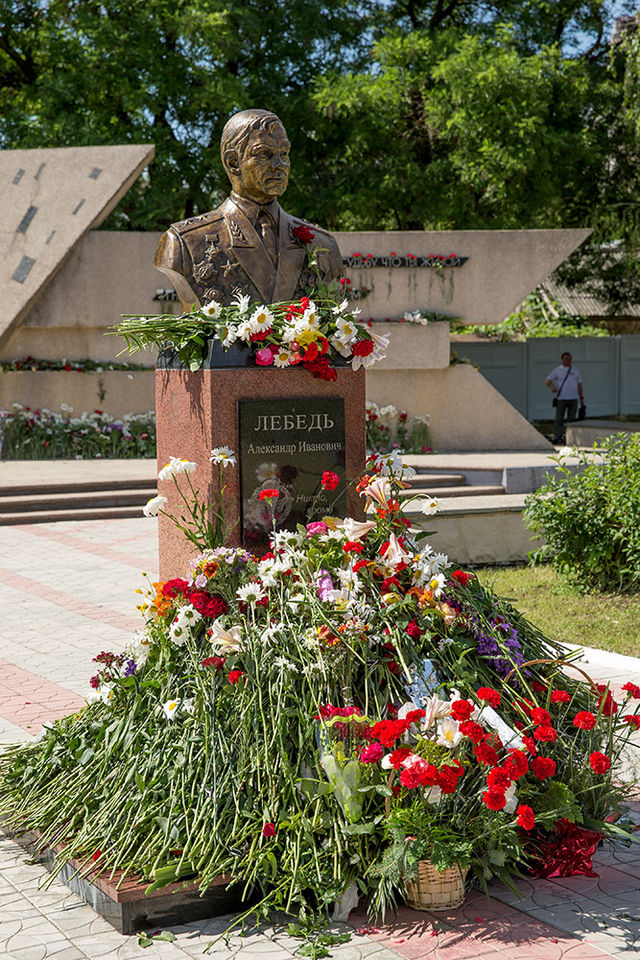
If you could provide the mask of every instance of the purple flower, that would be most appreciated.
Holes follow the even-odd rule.
[[[326,569],[322,569],[315,575],[315,583],[318,597],[323,601],[329,600],[329,592],[335,589],[330,573]]]
[[[123,676],[126,677],[132,676],[136,673],[137,665],[134,659],[128,659],[126,662],[123,673]]]

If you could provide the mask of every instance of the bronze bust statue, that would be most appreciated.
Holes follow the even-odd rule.
[[[289,153],[290,145],[283,125],[276,115],[266,110],[252,109],[238,112],[226,123],[221,140],[222,162],[231,182],[232,192],[217,210],[173,224],[161,237],[155,256],[155,266],[170,278],[179,296],[184,312],[214,300],[228,305],[235,293],[249,295],[251,302],[268,303],[299,299],[317,280],[308,266],[307,250],[316,249],[320,274],[325,281],[335,278],[342,270],[341,256],[335,239],[325,230],[286,213],[277,201],[286,189],[290,168]]]

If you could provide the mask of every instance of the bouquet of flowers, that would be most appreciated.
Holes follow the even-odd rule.
[[[267,305],[251,302],[248,295],[239,292],[228,306],[214,300],[179,316],[168,314],[153,316],[127,316],[111,331],[125,339],[129,354],[150,346],[171,346],[176,350],[179,360],[194,370],[200,369],[205,359],[208,341],[218,341],[225,351],[236,344],[250,349],[257,365],[284,368],[300,365],[318,378],[334,380],[338,377],[332,364],[349,362],[353,370],[369,367],[383,357],[390,338],[372,332],[356,320],[361,310],[352,307],[340,294],[337,283],[326,284],[319,274],[316,257],[318,250],[309,250],[309,266],[316,273],[317,288],[295,302],[279,302]]]

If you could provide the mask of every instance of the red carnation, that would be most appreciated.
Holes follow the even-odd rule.
[[[640,699],[640,686],[637,685],[631,682],[627,682],[622,686],[622,690],[628,693],[632,699]]]
[[[505,762],[505,766],[511,774],[512,779],[516,780],[523,776],[527,773],[529,767],[529,763],[525,753],[515,748],[511,748],[508,752],[508,757]]]
[[[541,742],[555,742],[558,738],[558,733],[553,727],[545,725],[537,727],[534,733],[534,738]]]
[[[462,734],[470,739],[475,744],[481,743],[485,738],[485,732],[481,725],[478,724],[473,721],[468,720],[460,723],[459,729]]]
[[[522,739],[528,752],[533,755],[537,754],[537,749],[536,744],[533,738],[527,735],[523,735]]]
[[[533,809],[529,805],[520,804],[517,809],[517,825],[527,831],[533,829],[535,822],[535,817]]]
[[[307,245],[311,243],[314,240],[315,236],[314,232],[307,226],[303,224],[298,224],[292,229],[292,233],[295,239],[301,243]]]
[[[276,835],[276,829],[274,823],[268,822],[263,825],[262,831],[262,836],[266,838],[270,838]]]
[[[374,344],[373,340],[367,339],[362,339],[355,342],[352,347],[353,356],[360,356],[364,357],[370,355],[374,349]]]
[[[162,585],[162,594],[166,597],[173,599],[180,594],[186,595],[189,588],[189,585],[187,581],[182,579],[177,578],[175,579],[169,580]]]
[[[229,683],[233,685],[238,683],[244,674],[241,670],[231,670],[228,676]]]
[[[601,695],[598,701],[598,707],[603,714],[610,717],[618,711],[618,705],[613,698],[609,689],[604,685],[600,684],[596,684],[597,689],[600,691]]]
[[[188,599],[195,609],[204,617],[214,619],[227,612],[228,608],[226,602],[219,597],[211,595],[203,590],[191,590],[188,594]]]
[[[578,728],[584,730],[592,730],[596,725],[596,717],[591,713],[587,711],[581,711],[573,718],[573,725]]]
[[[640,715],[635,714],[633,715],[628,715],[622,718],[625,722],[633,726],[636,731],[640,728]]]
[[[499,707],[501,702],[501,694],[493,688],[485,687],[481,687],[477,692],[477,697],[490,705],[491,707],[495,709]]]
[[[403,762],[412,752],[411,748],[407,746],[400,746],[390,753],[388,759],[390,764],[394,769],[398,770]]]
[[[571,695],[567,691],[561,690],[555,690],[551,693],[550,702],[553,703],[569,703],[571,700]]]
[[[597,774],[601,775],[607,772],[611,766],[611,762],[609,758],[601,752],[596,751],[591,754],[589,759],[592,770]]]
[[[322,486],[325,490],[332,491],[337,487],[340,481],[339,475],[332,471],[327,470],[322,474],[321,483]]]
[[[531,719],[535,724],[545,726],[550,726],[552,722],[552,719],[549,713],[546,709],[537,707],[531,710]]]
[[[366,559],[359,559],[353,566],[353,570],[357,573],[361,568],[369,566],[369,561]]]
[[[422,631],[416,622],[412,620],[408,624],[405,631],[410,638],[415,641],[418,641],[422,635]]]
[[[502,810],[506,804],[506,798],[503,792],[488,790],[482,794],[482,799],[487,808],[496,812]]]
[[[495,766],[499,763],[497,751],[492,747],[485,743],[481,743],[474,747],[474,754],[479,763]]]
[[[259,501],[262,501],[266,499],[275,499],[279,497],[279,490],[274,488],[270,488],[264,489],[259,493]]]
[[[414,767],[402,770],[400,776],[400,781],[403,786],[409,789],[415,789],[421,785],[419,771]]]
[[[436,785],[440,787],[443,794],[450,794],[454,793],[457,786],[458,781],[462,775],[458,768],[448,765],[444,765],[437,773]]]
[[[212,668],[213,670],[217,670],[223,667],[225,662],[225,658],[218,656],[210,656],[201,661],[201,665],[206,668]]]
[[[552,758],[541,756],[535,756],[530,762],[530,767],[531,771],[538,779],[543,780],[549,777],[553,777],[556,772],[556,763]]]
[[[495,767],[488,772],[486,780],[489,790],[496,791],[500,791],[504,792],[511,784],[513,779],[509,771],[502,767]]]
[[[472,577],[472,574],[459,569],[456,570],[451,573],[451,579],[455,581],[462,586],[466,586],[468,582]]]
[[[343,546],[343,551],[347,553],[361,553],[363,549],[363,544],[358,541],[347,541]],[[362,562],[366,564],[366,560]]]
[[[327,381],[337,381],[337,371],[330,366],[327,356],[315,360],[311,360],[303,359],[303,366],[312,373],[315,378],[323,379]]]
[[[468,721],[474,710],[474,705],[466,699],[453,701],[451,708],[451,716],[458,721]]]

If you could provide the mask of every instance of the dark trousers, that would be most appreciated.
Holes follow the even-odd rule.
[[[565,412],[567,422],[575,421],[577,412],[578,400],[576,399],[570,400],[558,399],[555,410],[554,433],[553,443],[559,443],[562,441],[564,430]]]

